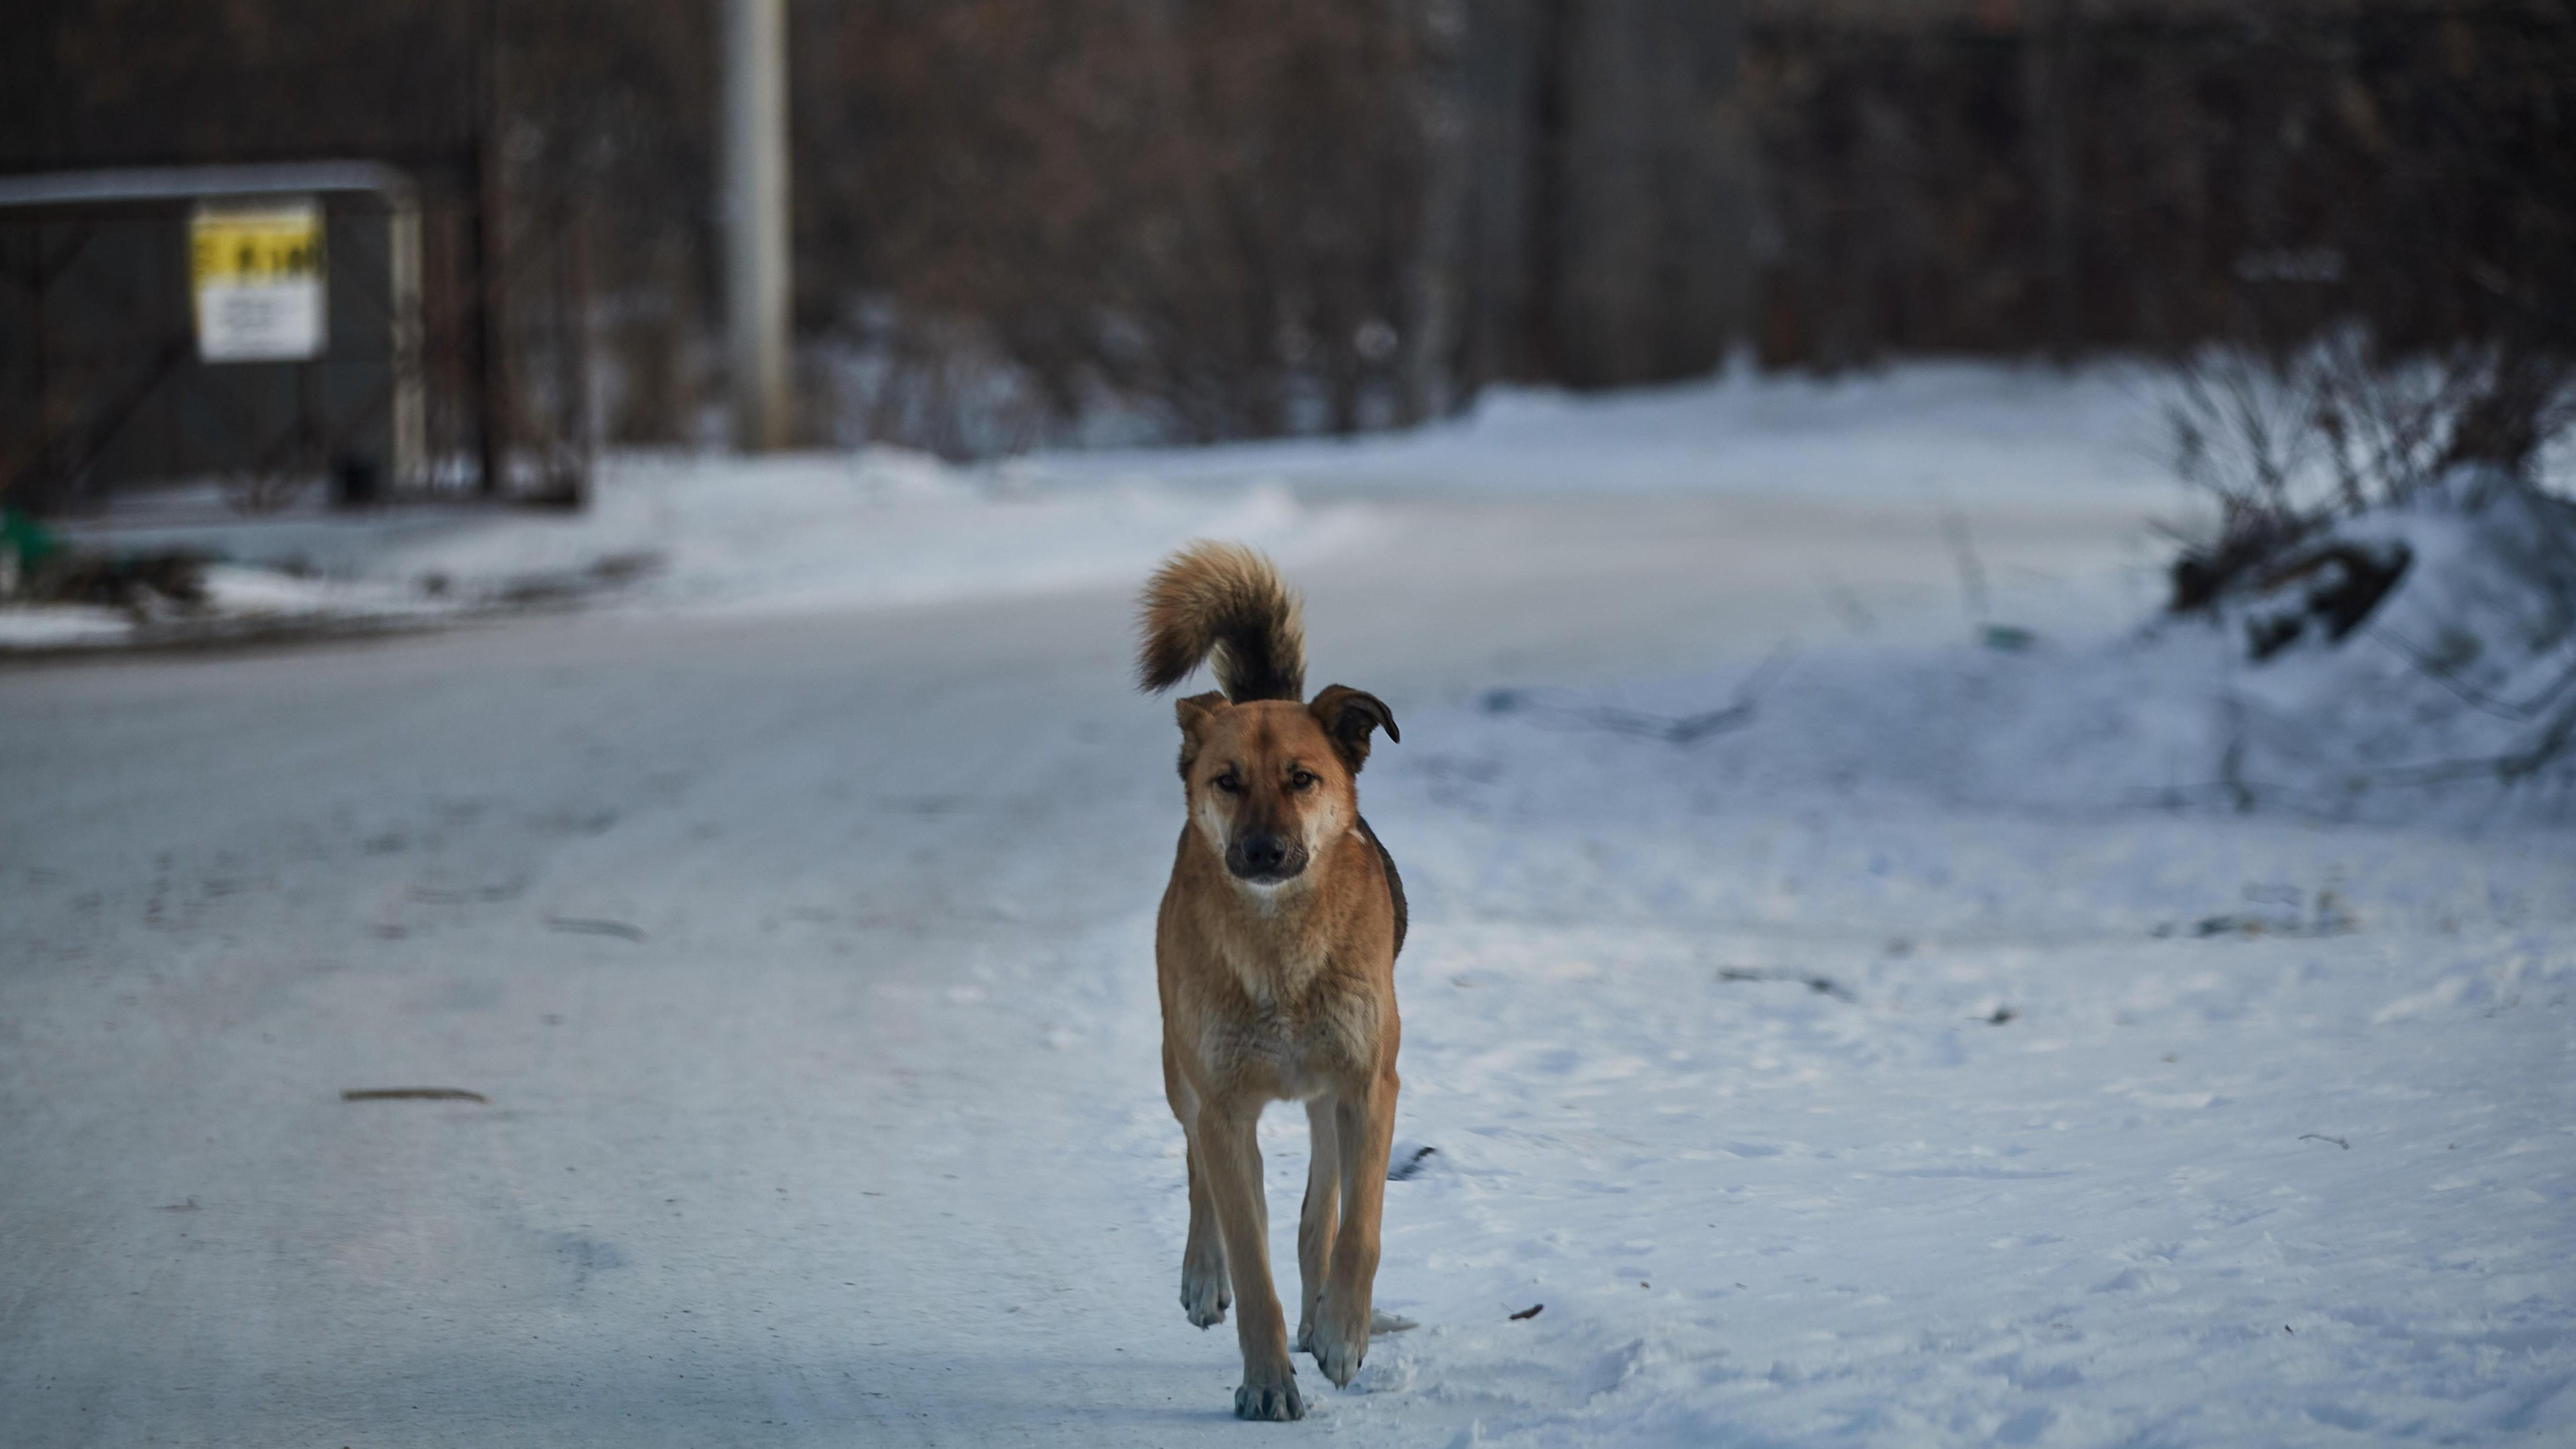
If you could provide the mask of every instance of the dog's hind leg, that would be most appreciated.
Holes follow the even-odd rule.
[[[1318,1098],[1307,1103],[1310,1132],[1309,1176],[1300,1217],[1298,1243],[1301,1284],[1301,1312],[1294,1346],[1296,1351],[1310,1351],[1317,1306],[1328,1273],[1333,1241],[1338,1228],[1341,1191],[1341,1154],[1336,1131],[1336,1114],[1330,1098]]]
[[[1346,1385],[1365,1357],[1372,1321],[1373,1280],[1380,1258],[1380,1223],[1399,1081],[1390,1067],[1359,1091],[1338,1094],[1334,1104],[1344,1192],[1343,1219],[1331,1252],[1329,1272],[1316,1319],[1312,1348],[1318,1366],[1336,1387]]]
[[[1164,1053],[1167,1100],[1185,1131],[1189,1221],[1182,1270],[1180,1298],[1189,1322],[1203,1329],[1222,1322],[1231,1301],[1223,1242],[1196,1139],[1197,1096],[1181,1076],[1167,1042]]]

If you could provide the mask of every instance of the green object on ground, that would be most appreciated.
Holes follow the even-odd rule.
[[[34,519],[15,508],[0,506],[0,551],[14,554],[21,569],[32,569],[63,549],[58,538]]]

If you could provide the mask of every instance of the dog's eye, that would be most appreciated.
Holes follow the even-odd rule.
[[[1311,788],[1319,782],[1319,777],[1307,770],[1299,769],[1292,772],[1289,779],[1292,790],[1303,791]]]
[[[1221,792],[1229,794],[1240,793],[1241,783],[1239,777],[1230,772],[1213,778],[1211,784]]]

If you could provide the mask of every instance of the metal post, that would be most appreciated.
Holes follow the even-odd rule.
[[[752,452],[780,448],[789,442],[788,308],[790,269],[784,0],[723,0],[719,7],[721,204],[725,242],[726,302],[734,438],[737,446]]]
[[[36,510],[56,506],[63,500],[55,488],[52,473],[53,396],[50,361],[47,295],[53,280],[47,263],[46,228],[40,217],[31,227],[30,299],[33,310],[33,373],[36,407],[34,419],[33,455],[22,478],[32,478],[32,484],[18,489],[20,503]]]
[[[471,160],[476,186],[476,217],[469,244],[473,283],[473,346],[478,388],[480,475],[477,488],[483,496],[498,498],[507,490],[515,407],[508,371],[509,360],[507,232],[504,213],[506,186],[501,149],[501,0],[485,0],[481,13],[476,131]]]
[[[391,457],[387,471],[388,484],[396,491],[421,487],[427,480],[426,437],[426,380],[422,355],[424,335],[421,276],[421,219],[418,198],[407,189],[391,200],[388,210],[388,261],[392,343]]]

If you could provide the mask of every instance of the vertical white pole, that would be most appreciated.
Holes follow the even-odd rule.
[[[790,255],[788,198],[785,0],[719,0],[721,178],[733,433],[736,446],[754,452],[784,447],[789,439],[791,397],[788,346]]]
[[[386,474],[387,486],[397,490],[417,487],[427,482],[426,433],[426,381],[422,354],[424,338],[421,280],[421,220],[417,197],[408,188],[388,197],[388,250],[392,319],[392,454]]]

